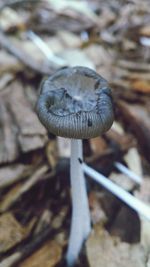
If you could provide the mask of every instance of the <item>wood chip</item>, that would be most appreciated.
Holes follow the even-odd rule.
[[[27,227],[23,227],[15,218],[12,213],[6,213],[0,216],[0,253],[4,253],[5,252],[9,249],[13,247],[27,237],[30,232],[33,225],[33,223],[28,225]]]
[[[15,126],[12,120],[12,118],[10,113],[8,110],[8,106],[6,106],[6,105],[3,98],[1,98],[0,101],[0,123],[2,127],[0,127],[0,163],[5,163],[11,161],[12,161],[18,157],[19,153],[17,141],[16,132]]]
[[[0,170],[0,187],[1,189],[11,185],[12,184],[18,181],[20,182],[23,179],[28,175],[31,173],[31,169],[33,169],[32,167],[28,165],[18,164],[13,164],[15,165],[10,165],[5,167],[1,167]]]
[[[21,267],[42,267],[40,266],[47,267],[52,267],[56,265],[59,261],[61,258],[62,251],[62,247],[55,241],[50,240],[34,253],[29,257],[22,263],[18,266]]]
[[[137,148],[130,148],[127,153],[124,157],[125,161],[127,164],[129,168],[130,169],[136,174],[140,176],[141,178],[143,174],[142,167],[141,159],[139,154]]]
[[[8,86],[5,90],[1,92],[0,107],[0,123],[2,124],[2,128],[0,130],[0,151],[1,149],[0,158],[0,162],[4,162],[11,161],[15,160],[19,155],[20,151],[27,152],[44,146],[47,140],[46,130],[40,123],[36,114],[33,110],[30,102],[27,98],[25,94],[24,89],[21,83],[15,81]]]
[[[25,20],[25,17],[20,14],[18,14],[18,12],[8,7],[5,7],[2,11],[0,16],[1,24],[2,29],[5,31],[9,30],[9,28],[16,27],[18,24],[18,26],[22,24],[24,24]]]
[[[32,188],[41,178],[42,180],[43,175],[48,171],[48,167],[46,164],[35,171],[32,175],[29,180],[28,180],[22,184],[18,184],[15,186],[9,191],[8,192],[1,201],[0,204],[0,211],[3,212],[9,209],[18,199],[20,197],[26,192]]]
[[[0,53],[0,74],[7,73],[5,72],[15,73],[24,69],[23,64],[20,63],[18,59],[17,59],[12,55],[11,55],[3,50],[1,50]]]
[[[140,33],[140,34],[145,36],[150,37],[150,24],[149,24],[147,25],[146,25],[142,27],[141,26]]]
[[[141,244],[131,245],[125,242],[121,242],[118,238],[112,237],[105,231],[100,227],[99,229],[97,225],[97,228],[91,235],[86,244],[86,247],[87,255],[90,267],[117,267],[115,266],[124,267],[145,267],[145,258],[146,256],[143,248]]]
[[[135,185],[135,182],[130,179],[127,177],[125,176],[127,175],[122,174],[118,173],[120,174],[112,172],[110,176],[109,177],[111,180],[117,184],[122,188],[128,191],[132,191]]]

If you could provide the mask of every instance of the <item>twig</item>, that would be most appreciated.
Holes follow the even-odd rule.
[[[22,51],[16,47],[8,37],[1,31],[0,32],[0,45],[5,49],[12,54],[17,58],[24,64],[29,68],[41,74],[51,75],[53,69],[48,67],[47,65],[36,62],[33,57],[31,58],[29,58],[29,55],[23,51]]]
[[[63,59],[55,55],[53,52],[45,42],[36,34],[32,31],[31,30],[27,32],[27,35],[34,43],[43,53],[49,61],[59,66],[63,66],[67,65],[67,62]]]

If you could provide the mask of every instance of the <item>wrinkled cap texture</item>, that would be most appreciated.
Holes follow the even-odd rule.
[[[112,125],[114,117],[111,91],[106,80],[94,71],[88,68],[82,67],[70,67],[59,70],[42,83],[40,94],[37,104],[37,112],[40,120],[49,132],[59,136],[77,139],[86,139],[98,136],[108,130]]]

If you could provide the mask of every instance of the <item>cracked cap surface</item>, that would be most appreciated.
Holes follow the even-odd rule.
[[[77,139],[86,139],[98,136],[109,129],[113,122],[114,116],[112,99],[111,95],[111,91],[106,80],[94,71],[88,68],[82,67],[70,67],[59,70],[42,83],[40,95],[37,104],[37,112],[40,120],[47,130],[55,135],[65,137]]]

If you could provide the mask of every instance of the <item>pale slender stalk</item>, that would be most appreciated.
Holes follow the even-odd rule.
[[[140,215],[146,219],[150,221],[150,207],[123,189],[119,186],[108,179],[103,175],[99,173],[84,163],[82,164],[84,172],[90,176],[92,178],[99,183],[104,187],[111,192],[120,199],[133,209]]]
[[[72,212],[71,231],[69,240],[69,244],[67,253],[66,258],[68,266],[73,266],[75,263],[78,257],[84,241],[86,240],[91,230],[90,215],[86,187],[85,180],[82,167],[80,162],[80,158],[82,161],[82,154],[83,156],[82,147],[82,140],[76,140],[72,139],[71,142],[71,156],[70,171],[71,177],[72,199]]]

